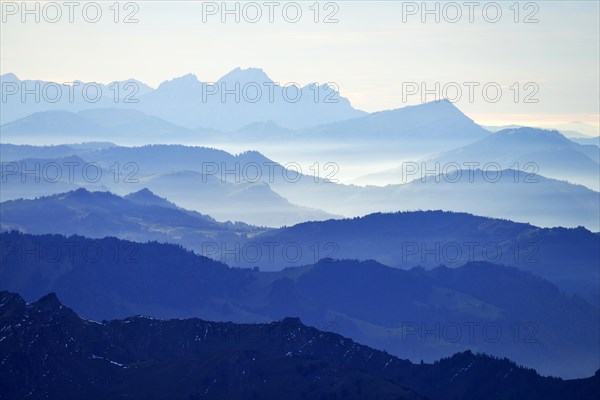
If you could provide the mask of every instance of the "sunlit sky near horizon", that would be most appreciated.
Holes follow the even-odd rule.
[[[260,67],[277,83],[335,82],[343,96],[348,97],[354,106],[369,112],[400,107],[433,100],[434,94],[422,99],[421,92],[403,99],[403,88],[414,83],[432,89],[455,81],[464,94],[455,104],[478,123],[488,125],[518,124],[543,126],[579,121],[598,127],[600,102],[600,50],[599,1],[562,2],[538,1],[535,8],[519,2],[519,22],[515,23],[514,1],[501,2],[502,17],[495,23],[485,21],[481,6],[473,10],[474,23],[468,22],[468,9],[461,6],[462,18],[454,24],[443,18],[444,3],[440,3],[441,21],[437,24],[431,14],[423,24],[420,11],[410,16],[407,2],[357,1],[335,3],[339,9],[333,14],[338,23],[323,23],[322,18],[337,8],[319,3],[319,23],[314,22],[313,2],[300,3],[303,14],[298,23],[285,22],[280,6],[274,10],[274,23],[268,23],[267,8],[261,5],[263,15],[259,23],[233,22],[233,15],[223,24],[220,13],[203,17],[203,2],[154,2],[138,2],[137,23],[114,23],[114,13],[108,8],[113,2],[102,3],[103,16],[98,23],[87,23],[76,9],[73,23],[69,23],[65,6],[59,23],[34,22],[32,15],[23,24],[20,13],[11,16],[2,2],[0,73],[15,73],[19,78],[66,82],[76,80],[102,82],[135,78],[153,87],[166,80],[193,72],[203,82],[212,82],[236,67]],[[487,83],[497,83],[502,89],[502,97],[495,103],[486,101],[481,88]],[[533,92],[532,82],[540,89],[533,97],[538,103],[524,103],[524,96]],[[477,82],[472,102],[468,98],[469,89],[463,82]],[[119,19],[133,10],[121,3]],[[523,19],[534,12],[535,23],[524,23]],[[514,101],[515,83],[519,89],[520,101]],[[448,7],[446,17],[453,18],[456,11]],[[490,9],[487,18],[494,19],[494,10]]]

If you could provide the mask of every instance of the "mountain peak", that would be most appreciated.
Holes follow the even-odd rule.
[[[305,326],[299,317],[284,317],[279,323],[279,324],[287,327],[292,326],[296,327],[297,326]]]
[[[177,80],[182,81],[198,81],[197,76],[191,72],[180,77],[174,78],[173,81]]]
[[[195,74],[189,73],[188,74],[165,81],[161,83],[157,89],[174,88],[174,89],[185,88],[191,86],[201,85],[201,83],[198,79]]]
[[[130,78],[120,81],[114,81],[110,82],[107,86],[111,87],[112,85],[117,84],[124,89],[125,89],[130,87],[124,85],[133,85],[137,90],[137,94],[140,95],[147,93],[153,90],[153,88],[146,84],[134,78]]]
[[[141,190],[131,193],[123,197],[124,198],[130,201],[138,204],[149,205],[155,205],[168,208],[176,208],[176,205],[168,200],[157,195],[147,188],[142,188]]]
[[[51,292],[53,293],[49,293],[31,305],[37,309],[45,311],[51,311],[60,309],[63,306],[55,292]]]
[[[80,188],[79,188],[63,194],[64,197],[77,198],[87,198],[88,196],[92,194],[92,192],[87,189],[83,187],[82,187]]]
[[[0,79],[1,81],[5,81],[18,82],[19,80],[19,78],[13,73],[5,73],[7,74],[0,75]]]
[[[235,157],[238,162],[245,163],[249,163],[253,162],[258,163],[270,163],[274,161],[272,161],[261,153],[255,150],[248,150],[236,155]]]
[[[156,197],[156,196],[150,189],[146,188],[142,188],[142,189],[136,192],[134,192],[128,195],[129,196],[151,197]]]
[[[419,106],[434,108],[442,108],[458,110],[458,108],[451,101],[446,98],[443,99],[435,100],[423,103]]]
[[[405,117],[409,116],[418,120],[430,120],[431,118],[450,117],[459,117],[473,121],[468,117],[457,107],[453,103],[446,99],[441,99],[414,105],[409,105],[395,109],[376,112],[371,114],[367,117],[376,118],[385,115],[401,116]]]
[[[16,307],[24,307],[26,304],[22,297],[18,294],[5,291],[0,291],[0,313],[6,310]]]
[[[519,127],[517,128],[511,128],[498,131],[495,135],[508,137],[509,136],[532,140],[548,139],[552,139],[556,141],[567,141],[569,140],[557,130],[537,128],[527,127]]]
[[[552,129],[538,128],[532,127],[520,126],[518,127],[510,128],[502,130],[496,133],[502,133],[510,135],[513,134],[523,134],[527,133],[534,134],[553,134],[551,135],[561,134],[556,130]]]
[[[86,188],[83,187],[64,193],[53,195],[48,197],[60,200],[83,201],[87,202],[94,201],[105,201],[117,199],[121,199],[118,196],[108,191],[94,190],[90,190]]]
[[[58,317],[59,320],[68,321],[72,321],[79,320],[79,318],[75,312],[69,308],[64,306],[55,293],[51,292],[38,300],[28,305],[27,307],[37,313],[47,313],[52,316],[51,319]]]
[[[252,67],[243,69],[239,67],[237,67],[219,79],[218,83],[228,82],[233,83],[239,82],[240,83],[245,83],[254,82],[260,84],[267,82],[273,82],[264,71],[260,68],[256,68]]]

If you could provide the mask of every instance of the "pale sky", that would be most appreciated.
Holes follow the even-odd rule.
[[[443,95],[442,88],[446,85],[448,96],[454,96],[457,85],[464,95],[455,104],[480,124],[558,124],[579,120],[598,127],[599,121],[600,74],[599,1],[552,1],[520,2],[518,20],[516,24],[514,1],[498,2],[502,15],[497,23],[486,22],[482,9],[490,2],[478,2],[473,14],[474,23],[469,22],[469,10],[462,1],[456,2],[463,17],[455,23],[448,22],[456,16],[456,9],[439,2],[441,22],[435,23],[433,14],[421,23],[421,2],[345,1],[318,3],[320,22],[314,23],[314,2],[298,2],[303,13],[298,23],[285,21],[282,9],[286,5],[289,19],[295,18],[295,5],[280,1],[274,10],[275,23],[268,22],[268,6],[256,1],[263,14],[259,22],[251,23],[242,17],[238,24],[230,14],[225,24],[221,20],[221,2],[163,1],[121,3],[118,24],[113,21],[112,1],[101,3],[102,15],[97,23],[86,22],[81,8],[89,2],[80,2],[73,15],[74,23],[69,23],[68,7],[57,1],[63,15],[57,24],[46,21],[55,17],[55,10],[48,6],[46,20],[40,5],[40,22],[36,23],[33,15],[22,15],[21,2],[2,1],[0,72],[13,72],[20,78],[64,82],[76,80],[102,82],[135,78],[153,87],[168,79],[192,73],[202,81],[214,81],[237,66],[262,68],[275,82],[289,83],[335,82],[343,95],[356,107],[370,112],[421,103],[421,85],[431,89],[439,82],[438,96]],[[500,101],[493,103],[484,98],[482,87],[487,84],[492,98],[498,85],[502,90]],[[133,10],[138,23],[123,23],[122,19]],[[418,93],[402,99],[403,89],[418,87]],[[475,82],[473,102],[468,99],[469,89],[464,82]],[[485,15],[491,22],[495,17],[495,7],[489,6]],[[323,17],[333,12],[337,23],[323,23]],[[214,5],[219,8],[215,16],[202,13]],[[529,94],[539,102],[523,103],[524,96]],[[255,9],[246,7],[247,18],[255,18]],[[527,14],[538,23],[523,23]],[[94,8],[90,6],[86,15],[94,19]],[[519,87],[519,102],[513,99]],[[229,2],[227,7],[236,8],[236,2]],[[246,3],[239,3],[240,14]],[[424,100],[433,100],[434,93]]]

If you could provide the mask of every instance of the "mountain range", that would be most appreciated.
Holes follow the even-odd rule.
[[[257,121],[273,121],[287,128],[303,128],[364,115],[364,112],[353,108],[348,100],[340,95],[335,84],[309,84],[301,87],[291,82],[273,82],[260,68],[235,68],[215,82],[200,82],[195,75],[190,74],[163,82],[155,90],[133,79],[102,86],[93,82],[87,84],[99,87],[100,96],[90,99],[84,95],[85,82],[73,87],[74,96],[70,99],[68,87],[58,83],[35,80],[20,80],[13,74],[6,74],[1,76],[3,102],[2,123],[9,123],[37,112],[59,110],[74,112],[97,108],[131,109],[143,112],[188,129],[207,128],[221,130],[235,130]],[[39,100],[32,96],[21,97],[24,90],[32,90],[37,84]],[[47,88],[62,87],[64,95],[55,102],[56,95]],[[156,118],[154,129],[172,129]],[[237,118],[229,118],[234,113]],[[130,125],[137,131],[137,126]]]
[[[4,142],[56,144],[86,140],[107,141],[128,145],[179,143],[225,147],[235,144],[239,148],[253,148],[278,159],[308,159],[310,164],[317,161],[337,163],[351,181],[360,185],[406,183],[403,174],[391,166],[400,162],[421,162],[445,165],[464,162],[497,163],[504,169],[519,169],[526,165],[529,171],[547,177],[583,184],[595,190],[599,188],[597,139],[575,134],[569,130],[560,131],[574,139],[565,139],[554,133],[537,134],[538,129],[517,126],[499,127],[481,127],[447,100],[437,101],[367,114],[352,107],[347,99],[340,97],[334,84],[308,85],[302,87],[300,101],[294,102],[287,100],[289,89],[272,81],[265,72],[257,68],[236,68],[215,82],[202,82],[191,74],[164,82],[154,90],[133,79],[99,86],[104,94],[97,102],[86,101],[80,96],[71,101],[34,101],[36,97],[9,93],[3,107],[1,131]],[[29,80],[21,81],[13,73],[0,76],[2,83],[16,87],[49,86],[49,82]],[[139,89],[134,102],[124,102],[126,91],[114,92],[114,86],[132,85]],[[270,88],[256,100],[248,93],[258,87]],[[561,127],[588,129],[594,128],[581,123],[573,123]],[[382,172],[373,169],[374,154]],[[332,96],[338,102],[324,102]]]
[[[275,227],[313,220],[323,220],[338,216],[353,217],[378,212],[441,209],[532,223],[537,226],[548,227],[560,226],[571,227],[583,226],[594,231],[600,230],[600,199],[597,192],[583,186],[544,177],[533,172],[490,169],[451,170],[446,173],[418,171],[410,175],[411,181],[402,184],[362,187],[337,183],[321,176],[313,176],[313,171],[296,169],[275,162],[255,151],[246,152],[235,155],[211,148],[176,145],[157,145],[130,147],[91,144],[69,150],[74,157],[80,157],[86,163],[106,170],[99,181],[87,181],[80,184],[94,190],[107,189],[122,195],[146,188],[182,207],[210,215],[219,220],[242,221],[249,224]],[[58,193],[78,187],[62,186],[64,179],[52,186],[46,180],[36,183],[14,172],[8,175],[3,172],[4,187],[1,195],[4,200]],[[31,147],[2,144],[0,150],[4,158],[3,169],[7,170],[9,164],[19,172],[22,164],[29,168],[30,161],[15,159],[32,151]],[[49,146],[45,149],[34,150],[39,155],[69,152],[64,146]],[[37,159],[41,169],[46,165],[64,163],[61,159]]]
[[[260,228],[247,225],[243,223],[219,222],[209,216],[183,209],[170,202],[155,195],[146,188],[123,197],[117,196],[109,192],[90,192],[85,189],[78,189],[71,192],[28,200],[5,201],[0,212],[2,229],[7,230],[17,229],[28,233],[58,233],[68,235],[76,234],[99,238],[113,236],[129,240],[143,242],[148,241],[175,242],[189,248],[200,248],[203,242],[235,242],[249,234],[259,232]]]
[[[447,100],[440,100],[413,106],[407,106],[402,108],[377,112],[368,115],[311,128],[299,133],[302,138],[321,139],[336,141],[343,140],[351,140],[355,142],[366,142],[377,141],[392,142],[401,141],[409,146],[416,142],[421,146],[431,146],[441,142],[447,146],[450,141],[454,145],[467,142],[472,142],[483,138],[489,134],[488,132],[462,113],[457,107]]]
[[[57,141],[68,142],[77,142],[83,140],[99,140],[112,141],[126,144],[153,143],[179,143],[194,142],[206,136],[206,131],[187,129],[157,117],[132,109],[106,108],[96,108],[75,112],[59,110],[37,112],[20,119],[2,125],[2,133],[6,140],[15,143],[42,143],[53,144]]]
[[[181,119],[200,118],[196,109],[206,105],[192,99],[184,101],[179,98],[198,97],[198,93],[186,93],[191,89],[183,83],[168,90],[178,92],[167,95],[148,93],[148,97],[157,96],[154,107],[121,107],[117,104],[107,104],[103,107],[77,109],[67,108],[34,111],[18,119],[3,118],[3,123],[0,127],[4,142],[23,144],[56,144],[89,140],[114,142],[124,145],[159,144],[169,143],[225,145],[233,143],[267,149],[273,145],[273,141],[288,143],[298,151],[303,144],[318,142],[319,146],[328,149],[326,156],[331,160],[340,160],[346,154],[336,151],[334,144],[349,141],[360,145],[362,151],[351,155],[359,159],[374,152],[387,159],[422,156],[455,148],[484,138],[490,133],[479,126],[448,101],[433,102],[368,114],[360,112],[334,118],[335,114],[329,112],[330,104],[307,104],[311,111],[301,112],[297,111],[270,113],[262,113],[245,107],[255,108],[257,104],[219,102],[219,107],[234,107],[230,110],[211,109],[198,123],[206,122],[211,118],[221,118],[223,122],[210,125],[191,126],[189,121],[182,123]],[[281,118],[299,118],[297,123],[287,123]],[[305,107],[295,103],[284,103],[286,107]],[[270,102],[265,109],[270,110],[278,107]],[[316,117],[321,112],[319,107],[324,108],[322,117]],[[235,126],[222,127],[233,122]],[[182,115],[173,117],[170,112]],[[345,148],[346,153],[354,150]],[[301,123],[307,126],[296,126]]]
[[[253,267],[258,266],[264,271],[278,271],[291,266],[312,264],[326,257],[365,260],[372,259],[393,267],[406,269],[419,266],[429,269],[442,265],[456,267],[472,261],[484,261],[514,266],[547,279],[569,294],[578,294],[594,304],[600,303],[599,267],[600,261],[600,236],[583,228],[541,228],[528,224],[476,216],[470,214],[435,211],[423,211],[373,214],[359,218],[306,222],[278,229],[261,228],[238,222],[218,222],[210,216],[181,208],[146,189],[121,197],[109,192],[89,192],[83,188],[74,191],[30,200],[16,200],[0,203],[0,229],[7,231],[15,229],[29,234],[47,234],[80,235],[92,238],[111,236],[138,242],[154,241],[175,243],[201,254],[234,266]]]
[[[3,187],[0,197],[2,201],[24,198],[32,198],[60,193],[85,187],[91,190],[110,190],[124,195],[146,188],[175,200],[177,204],[192,210],[201,210],[220,220],[243,221],[254,225],[275,226],[289,225],[308,220],[319,220],[333,218],[335,214],[293,204],[272,190],[268,178],[252,180],[241,178],[234,173],[229,175],[231,182],[221,178],[221,173],[209,173],[213,168],[234,171],[248,165],[257,165],[271,169],[276,164],[257,153],[248,152],[235,156],[225,152],[206,148],[178,146],[147,146],[135,148],[111,147],[92,149],[83,146],[81,151],[71,149],[72,153],[81,154],[84,159],[77,155],[53,158],[14,160],[10,153],[21,154],[20,147],[2,144],[0,148],[6,149],[4,161],[0,165]],[[175,156],[178,162],[169,162],[167,156]],[[56,150],[51,146],[48,151],[55,154]],[[22,150],[29,151],[29,146],[24,146]]]
[[[515,268],[479,262],[452,269],[441,267],[430,270],[419,268],[404,270],[388,267],[377,262],[325,259],[312,265],[275,272],[235,268],[188,251],[176,245],[151,242],[143,244],[111,238],[89,239],[78,236],[36,235],[7,232],[0,234],[1,242],[0,289],[17,292],[30,302],[49,292],[56,292],[65,303],[83,317],[95,320],[119,318],[140,314],[160,318],[181,318],[198,317],[215,321],[268,322],[288,316],[298,316],[309,325],[338,332],[362,343],[416,361],[423,359],[431,361],[469,349],[511,359],[521,364],[536,368],[540,373],[568,377],[590,376],[599,368],[600,335],[598,309],[579,297],[566,295],[550,282]]]
[[[336,164],[349,182],[364,185],[381,185],[407,183],[405,163],[424,171],[464,169],[464,163],[477,163],[481,166],[492,165],[501,169],[518,169],[546,177],[582,184],[596,191],[600,189],[598,144],[595,138],[567,139],[558,132],[516,126],[493,133],[478,125],[447,100],[437,101],[367,114],[353,109],[346,100],[333,104],[326,104],[303,100],[295,103],[265,101],[262,97],[259,102],[238,101],[229,97],[204,99],[207,84],[199,81],[192,74],[163,83],[156,89],[144,90],[140,102],[131,104],[107,101],[62,104],[58,103],[34,102],[29,111],[19,119],[11,119],[13,96],[9,96],[0,128],[4,142],[54,144],[92,140],[130,145],[176,143],[224,147],[251,148],[262,151],[278,159],[296,159],[312,165],[319,159],[321,163]],[[251,68],[246,70],[236,69],[219,80],[216,85],[247,85],[257,82],[272,82],[262,70]],[[2,78],[16,85],[24,84],[13,75],[7,74]],[[29,102],[16,102],[14,107],[27,108]],[[379,171],[373,162],[375,154],[376,163],[387,166]],[[304,87],[303,91],[314,95],[314,88]],[[292,197],[288,199],[293,202],[303,204]],[[547,222],[531,221],[542,226]],[[389,168],[400,161],[403,165]],[[512,218],[516,215],[497,215]],[[340,112],[332,112],[331,106]],[[339,213],[329,210],[330,215]]]
[[[449,171],[464,168],[468,165],[475,165],[481,168],[486,165],[501,169],[518,169],[551,178],[569,181],[585,185],[597,191],[600,187],[600,153],[597,146],[580,144],[568,139],[557,131],[553,131],[531,128],[516,128],[502,130],[470,144],[427,158],[415,164],[419,172],[441,170]],[[403,165],[377,174],[372,174],[356,181],[398,183],[406,183],[406,176],[410,177],[415,165]]]
[[[335,82],[275,82],[260,68],[236,68],[212,83],[191,73],[162,82],[155,89],[133,78],[104,84],[76,81],[62,84],[39,80],[22,80],[12,73],[0,75],[0,176],[0,400],[34,398],[57,399],[395,399],[418,400],[596,399],[600,393],[600,140],[598,127],[578,121],[539,128],[511,125],[501,127],[481,126],[446,99],[370,113],[355,108]]]
[[[292,202],[309,207],[318,207],[327,212],[335,211],[347,217],[354,217],[372,213],[420,210],[442,210],[468,213],[529,223],[544,227],[572,227],[583,226],[593,231],[600,231],[600,198],[597,192],[584,186],[545,177],[535,173],[511,169],[462,169],[441,173],[434,170],[427,172],[417,171],[407,183],[382,186],[370,186],[362,187],[326,182],[313,183],[309,177],[293,184],[277,181],[272,184],[273,189]]]
[[[306,326],[297,318],[288,318],[268,324],[240,324],[211,322],[199,319],[173,320],[158,320],[139,316],[99,323],[80,318],[52,293],[28,304],[17,294],[0,291],[0,325],[3,335],[0,341],[0,358],[4,367],[0,372],[0,381],[5,383],[0,398],[5,399],[33,395],[50,399],[99,398],[126,398],[221,399],[224,395],[237,398],[290,399],[324,398],[365,399],[388,398],[408,400],[417,399],[502,399],[518,395],[520,399],[593,399],[600,386],[600,375],[574,380],[541,377],[535,371],[521,367],[510,361],[466,351],[430,364],[415,364],[359,344],[345,337]]]
[[[572,121],[567,123],[539,126],[539,128],[553,130],[557,130],[566,137],[570,139],[600,139],[598,128],[590,124],[579,121]],[[512,124],[514,125],[492,126],[481,126],[485,129],[491,132],[498,132],[507,129],[516,129],[528,126]]]
[[[531,128],[517,128],[502,130],[473,143],[440,154],[422,161],[417,167],[422,170],[429,171],[443,168],[447,170],[459,169],[470,164],[482,167],[487,164],[507,168],[519,169],[547,177],[583,184],[597,191],[600,189],[600,153],[597,146],[580,144],[568,139],[558,132]],[[385,172],[368,178],[390,183],[402,183],[403,171],[408,166],[401,166]]]

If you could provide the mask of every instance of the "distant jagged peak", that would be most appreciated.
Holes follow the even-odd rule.
[[[135,203],[147,205],[157,205],[162,207],[171,208],[178,208],[175,204],[169,201],[165,198],[160,197],[147,188],[142,188],[142,189],[124,196],[124,198]]]
[[[259,121],[253,122],[237,130],[239,132],[255,133],[259,132],[263,133],[264,132],[270,133],[287,132],[292,132],[292,130],[287,128],[283,127],[272,120],[267,120],[263,121]]]
[[[531,127],[522,126],[518,127],[504,129],[497,132],[496,131],[496,135],[515,136],[542,137],[550,137],[562,139],[567,139],[559,131],[554,129],[539,128]]]
[[[115,84],[119,84],[122,88],[122,89],[126,89],[130,87],[125,88],[124,85],[128,85],[134,84],[137,90],[137,92],[136,93],[141,95],[150,91],[154,89],[153,88],[137,79],[133,78],[129,78],[124,80],[118,81],[113,81],[106,85],[110,87]]]
[[[157,89],[157,90],[161,89],[174,88],[178,88],[182,87],[191,86],[201,85],[201,83],[198,79],[196,75],[189,72],[188,74],[168,80],[161,83]]]
[[[47,294],[32,304],[38,308],[43,309],[55,310],[63,307],[63,306],[55,292],[52,292]]]
[[[83,200],[87,201],[96,200],[108,200],[121,199],[120,197],[108,191],[104,191],[100,190],[96,191],[84,187],[80,187],[80,188],[64,193],[49,196],[47,197],[59,200]]]
[[[56,293],[52,292],[45,295],[36,301],[28,304],[19,294],[6,291],[0,292],[0,315],[12,317],[21,313],[26,318],[31,318],[31,315],[42,314],[48,316],[48,320],[55,321],[73,321],[81,320],[73,310],[63,305]]]
[[[141,198],[156,198],[163,199],[152,192],[149,188],[143,188],[139,190],[131,193],[124,197],[130,198],[134,197]]]
[[[375,112],[366,117],[379,118],[388,115],[393,116],[397,115],[398,116],[412,115],[421,118],[427,118],[445,116],[451,116],[469,119],[472,120],[467,116],[453,103],[447,99],[443,99],[439,100],[435,100],[414,105],[408,105],[403,107],[387,110]]]
[[[235,157],[238,162],[247,163],[254,162],[259,163],[261,167],[265,167],[267,165],[264,163],[274,163],[272,161],[261,153],[255,150],[248,150],[236,155]]]
[[[26,306],[26,303],[22,297],[18,294],[6,291],[0,291],[0,313],[3,313],[8,310],[16,308],[21,308]]]
[[[446,98],[443,99],[435,100],[409,107],[417,107],[423,110],[430,110],[438,112],[454,113],[458,114],[465,115],[454,103]]]
[[[182,81],[188,81],[192,82],[195,81],[199,81],[196,75],[192,73],[188,73],[180,77],[174,78],[173,81],[177,80]]]
[[[458,109],[457,108],[448,98],[442,98],[444,99],[440,99],[424,102],[420,104],[421,106],[434,107],[446,107]]]
[[[237,67],[220,78],[217,83],[232,83],[239,82],[240,84],[245,83],[254,82],[260,85],[264,83],[269,83],[273,82],[269,76],[260,68],[251,67],[243,69],[242,67]]]
[[[75,198],[79,197],[82,198],[90,196],[93,193],[84,187],[82,187],[77,189],[64,193],[57,194],[49,197],[54,198]]]
[[[13,73],[8,73],[0,75],[0,81],[7,82],[18,82],[21,80]]]
[[[298,317],[291,317],[287,316],[289,317],[284,317],[282,320],[273,322],[276,325],[281,325],[285,327],[289,327],[291,326],[298,327],[302,327],[306,328],[307,326],[303,324],[300,318]]]

